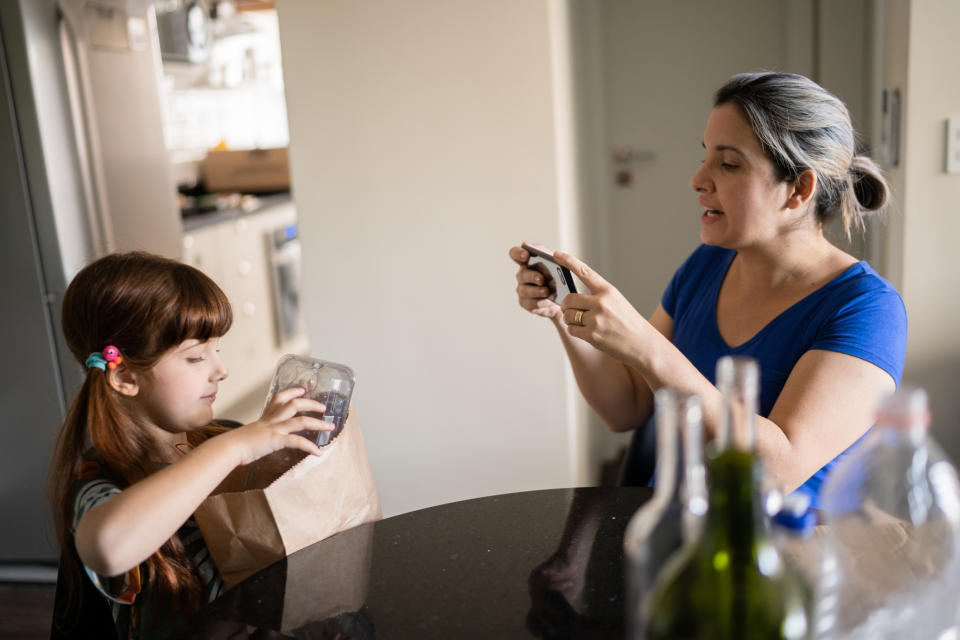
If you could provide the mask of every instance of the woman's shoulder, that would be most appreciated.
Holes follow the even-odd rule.
[[[825,289],[825,293],[841,302],[861,302],[866,299],[873,300],[882,300],[892,305],[900,308],[904,307],[902,299],[899,293],[893,285],[879,274],[867,261],[861,260],[847,269],[833,280]]]
[[[816,329],[816,336],[809,348],[843,352],[870,362],[888,372],[895,382],[899,382],[902,375],[905,358],[908,320],[904,303],[895,288],[864,261],[860,261],[835,279],[824,291],[816,313],[820,318],[820,322],[810,322]]]

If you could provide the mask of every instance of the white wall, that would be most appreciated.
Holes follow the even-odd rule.
[[[487,494],[581,483],[567,374],[561,348],[551,327],[517,307],[508,248],[524,239],[556,245],[562,238],[557,177],[563,163],[556,146],[549,7],[546,1],[499,0],[459,3],[436,0],[325,2],[286,0],[278,3],[291,147],[292,182],[304,246],[304,295],[313,355],[349,364],[359,374],[355,403],[387,515],[444,502]]]
[[[905,9],[902,2],[890,2],[888,23],[898,19],[902,57],[899,62],[901,76],[890,75],[905,93],[901,179],[902,183],[902,222],[889,228],[888,245],[901,273],[902,291],[908,314],[909,334],[905,382],[925,387],[930,395],[934,434],[956,461],[960,461],[960,436],[956,428],[960,402],[956,387],[960,372],[960,332],[957,328],[957,319],[960,315],[960,272],[956,261],[960,224],[957,208],[960,201],[960,175],[949,175],[944,172],[945,140],[945,122],[948,117],[960,115],[960,84],[956,66],[956,29],[960,22],[960,4],[953,0],[913,0]]]
[[[884,86],[900,86],[905,93],[904,165],[889,171],[896,202],[886,222],[878,269],[902,289],[912,322],[906,379],[931,389],[935,416],[957,414],[950,387],[960,367],[951,292],[956,270],[945,269],[954,220],[947,203],[958,201],[958,178],[942,174],[942,120],[960,111],[954,85],[943,81],[943,60],[958,7],[945,0],[929,4],[859,0],[841,8],[820,2],[819,63],[814,52],[813,2],[741,2],[719,9],[709,3],[662,7],[629,2],[499,1],[479,5],[431,0],[344,3],[283,0],[279,9],[292,146],[293,184],[306,244],[306,301],[314,354],[354,365],[360,377],[356,401],[388,514],[478,494],[594,482],[593,464],[614,450],[595,424],[584,434],[585,413],[571,389],[561,350],[550,329],[517,309],[506,248],[523,238],[579,250],[647,312],[656,302],[669,275],[696,240],[696,229],[676,218],[693,196],[685,182],[699,159],[699,140],[713,90],[728,74],[744,69],[774,67],[814,74],[818,64],[825,85],[846,99],[867,140],[875,126],[876,79],[868,56],[874,34],[868,24],[875,4],[883,10]],[[611,188],[613,148],[643,148],[653,134],[663,136],[661,157],[676,186],[647,177],[639,164],[631,189]],[[642,200],[654,193],[667,194],[651,207]],[[842,23],[863,29],[846,38]],[[566,139],[573,117],[578,136]]]

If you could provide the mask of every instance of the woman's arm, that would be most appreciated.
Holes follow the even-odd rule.
[[[896,385],[890,374],[874,364],[854,356],[832,351],[811,350],[802,355],[792,370],[767,420],[760,419],[778,428],[758,430],[758,447],[767,462],[768,467],[785,490],[793,490],[864,434],[875,421],[876,409],[881,398],[895,391]]]
[[[617,432],[629,431],[644,423],[653,412],[653,392],[642,375],[635,369],[598,349],[588,342],[576,338],[569,332],[569,326],[559,316],[553,319],[566,351],[578,386],[585,399],[612,431]],[[659,304],[649,322],[667,341],[672,338],[673,320]]]
[[[792,370],[768,418],[756,416],[756,450],[764,460],[768,472],[784,491],[792,491],[866,432],[873,423],[878,399],[895,390],[895,383],[888,373],[870,362],[839,352],[812,350],[802,355]],[[649,331],[651,348],[638,350],[639,355],[634,365],[652,389],[671,387],[699,395],[702,401],[704,425],[709,434],[716,436],[721,426],[723,399],[718,389],[705,378],[675,346]]]
[[[766,462],[768,471],[783,489],[793,490],[863,434],[872,424],[872,413],[880,396],[894,390],[895,384],[889,374],[867,361],[837,352],[811,350],[802,356],[793,369],[769,417],[757,417],[757,451]],[[570,336],[581,339],[638,372],[652,393],[664,386],[698,395],[702,399],[704,427],[711,436],[717,436],[723,411],[721,394],[661,332],[639,314],[619,292],[586,265],[572,256],[557,253],[557,260],[574,271],[590,289],[590,295],[572,294],[564,300],[562,316]],[[572,324],[578,309],[586,309],[581,320],[584,326]]]
[[[84,565],[96,573],[107,577],[120,575],[143,562],[173,536],[199,505],[237,465],[250,463],[271,452],[285,448],[299,449],[308,453],[319,454],[321,450],[312,442],[292,432],[302,430],[330,430],[332,425],[312,417],[295,415],[303,411],[324,412],[323,405],[315,401],[297,397],[303,393],[303,389],[291,389],[277,394],[259,421],[210,438],[175,462],[125,489],[108,501],[93,508],[82,516],[75,533],[76,549]]]

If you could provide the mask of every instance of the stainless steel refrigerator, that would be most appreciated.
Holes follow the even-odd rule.
[[[85,263],[113,250],[143,249],[177,258],[181,244],[181,226],[172,169],[164,144],[160,80],[162,73],[154,9],[148,0],[0,0],[0,284],[0,320],[2,329],[0,371],[0,568],[15,573],[18,567],[52,565],[58,556],[46,492],[46,482],[54,439],[83,374],[64,346],[59,326],[60,299],[70,279]]]

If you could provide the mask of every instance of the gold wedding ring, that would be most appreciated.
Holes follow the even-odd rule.
[[[582,319],[584,312],[584,310],[580,309],[578,309],[575,314],[574,319],[574,324],[580,325],[582,326],[583,324]]]

